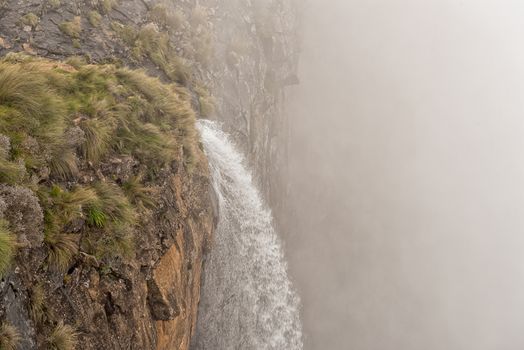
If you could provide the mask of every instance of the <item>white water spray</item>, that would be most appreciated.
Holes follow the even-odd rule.
[[[302,333],[298,307],[299,299],[292,288],[287,272],[287,266],[284,259],[279,238],[273,228],[271,212],[265,208],[260,195],[253,183],[250,173],[245,169],[243,157],[235,148],[227,136],[215,123],[208,121],[200,121],[199,126],[205,150],[209,161],[213,184],[219,200],[219,213],[220,217],[213,246],[205,264],[203,284],[197,329],[192,348],[200,350],[208,349],[219,350],[233,349],[252,350],[302,350]]]

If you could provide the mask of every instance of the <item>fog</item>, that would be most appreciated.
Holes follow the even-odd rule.
[[[288,91],[292,121],[286,247],[291,275],[302,299],[302,312],[307,350],[411,350],[522,350],[524,346],[524,2],[503,0],[310,0],[303,3],[302,48],[299,86]]]

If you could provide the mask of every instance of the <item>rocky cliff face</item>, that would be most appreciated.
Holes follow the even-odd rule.
[[[273,181],[285,169],[287,152],[286,140],[288,129],[285,107],[285,87],[299,83],[296,74],[299,56],[297,33],[299,20],[297,0],[169,0],[163,1],[141,0],[83,0],[69,1],[1,0],[0,5],[0,55],[13,50],[60,59],[74,55],[83,56],[93,62],[114,62],[147,69],[151,74],[167,79],[172,78],[187,83],[185,75],[192,73],[200,83],[189,88],[200,93],[203,87],[212,92],[215,101],[207,101],[206,95],[197,104],[205,116],[220,119],[247,153],[260,185],[273,207],[278,207],[283,189],[280,181]],[[170,54],[178,56],[176,62],[166,62],[157,56]],[[68,23],[79,23],[78,31],[66,31]],[[209,102],[215,102],[215,114],[209,110]],[[35,14],[34,22],[23,18],[29,14]],[[158,42],[153,45],[143,44],[146,40]],[[173,74],[174,69],[182,72]]]
[[[287,132],[284,104],[286,86],[297,83],[295,73],[298,51],[295,44],[296,12],[291,2],[276,0],[243,1],[239,0],[165,1],[135,0],[82,0],[70,1],[0,0],[0,57],[15,51],[54,60],[76,59],[61,68],[67,71],[82,70],[78,62],[140,68],[165,83],[175,83],[197,116],[220,120],[244,149],[257,175],[257,181],[276,210],[284,189],[278,178],[286,164],[285,139]],[[1,308],[0,319],[16,326],[22,335],[22,349],[45,348],[55,328],[63,321],[77,329],[81,349],[187,349],[196,321],[200,287],[200,273],[215,221],[212,200],[202,153],[196,146],[196,169],[187,169],[183,144],[172,162],[153,179],[148,179],[146,186],[155,188],[157,206],[146,215],[140,212],[140,222],[136,229],[136,255],[130,258],[106,261],[98,256],[79,250],[61,272],[48,268],[49,246],[42,237],[45,227],[45,208],[22,215],[21,220],[36,220],[37,238],[27,236],[31,245],[19,249],[14,262],[0,285]],[[137,156],[115,155],[94,166],[88,159],[84,161],[79,147],[80,179],[65,179],[52,173],[39,175],[37,183],[49,186],[57,185],[68,191],[80,183],[85,185],[109,179],[119,186],[138,176],[137,169],[145,166]],[[32,304],[35,299],[43,299],[47,317],[41,324],[32,315]],[[66,227],[77,235],[88,225],[81,220]],[[35,207],[43,208],[34,188],[27,186],[33,194]],[[18,155],[8,152],[9,161],[16,162]],[[15,199],[5,195],[6,206]],[[89,170],[89,178],[84,180],[84,167]],[[8,193],[16,187],[10,185],[2,191]]]
[[[0,64],[0,130],[1,136],[0,183],[0,251],[13,259],[2,258],[3,279],[0,284],[0,318],[3,326],[19,334],[21,349],[73,348],[62,344],[76,344],[83,349],[186,349],[195,326],[204,250],[210,241],[215,219],[209,188],[207,162],[199,146],[189,92],[179,86],[165,84],[140,72],[108,65],[69,64],[9,54]],[[4,349],[13,341],[0,332],[0,343]]]
[[[298,31],[299,21],[298,2],[291,0],[228,0],[226,1],[209,1],[210,6],[215,5],[215,18],[216,48],[215,57],[208,74],[203,77],[210,87],[218,103],[216,119],[224,122],[226,129],[243,149],[250,162],[250,166],[256,177],[256,181],[273,210],[278,222],[281,204],[286,192],[285,179],[287,171],[287,143],[289,128],[286,112],[286,87],[300,83],[296,74],[299,58]]]

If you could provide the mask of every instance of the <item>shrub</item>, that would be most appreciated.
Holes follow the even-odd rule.
[[[16,350],[20,342],[21,338],[19,333],[17,329],[13,326],[9,324],[4,322],[0,327],[0,350]]]
[[[79,39],[82,28],[81,23],[81,17],[79,16],[75,16],[72,21],[67,21],[63,22],[59,25],[59,29],[65,34],[74,39]]]
[[[47,339],[50,348],[54,350],[74,350],[78,342],[78,334],[76,330],[71,326],[63,323],[63,321],[60,321],[52,332]]]
[[[0,220],[0,276],[4,275],[9,268],[16,251],[16,239],[9,229],[8,224],[5,220]]]

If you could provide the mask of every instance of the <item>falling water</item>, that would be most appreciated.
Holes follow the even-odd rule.
[[[285,350],[302,349],[302,333],[298,310],[299,298],[294,292],[286,271],[287,267],[282,252],[280,241],[272,225],[272,217],[270,211],[266,209],[248,171],[245,167],[243,157],[235,148],[225,133],[221,131],[217,124],[207,121],[200,121],[199,126],[205,150],[209,160],[213,184],[218,197],[220,217],[213,247],[206,261],[197,328],[192,348],[200,350],[223,350],[228,349],[251,350],[262,350],[266,349]]]

